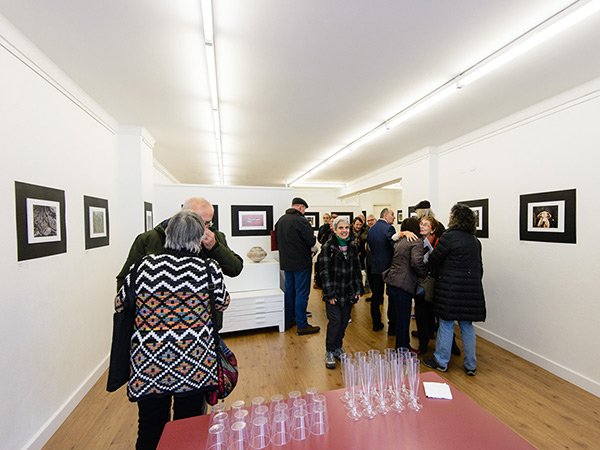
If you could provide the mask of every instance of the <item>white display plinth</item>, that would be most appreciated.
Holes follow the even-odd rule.
[[[244,267],[239,276],[233,278],[225,277],[226,286],[231,298],[230,304],[223,316],[223,326],[220,333],[274,326],[278,326],[280,332],[285,331],[284,300],[284,294],[280,287],[280,275],[279,262],[272,260],[263,260],[259,264],[244,259]]]

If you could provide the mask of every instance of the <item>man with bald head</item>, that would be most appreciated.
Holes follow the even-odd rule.
[[[213,222],[214,208],[210,202],[203,198],[190,198],[184,202],[181,209],[189,209],[197,213],[205,221],[205,234],[201,242],[203,246],[199,255],[203,258],[212,258],[218,262],[224,274],[230,277],[234,277],[240,274],[243,268],[243,259],[228,247],[225,235],[214,227]],[[131,267],[137,260],[146,255],[158,253],[163,250],[166,238],[165,231],[170,219],[166,219],[151,230],[137,236],[133,243],[126,261],[121,271],[117,276],[117,291],[122,286]],[[222,313],[218,313],[215,319],[217,328],[221,329]]]

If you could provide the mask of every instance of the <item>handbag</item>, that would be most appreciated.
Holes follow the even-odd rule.
[[[107,392],[114,392],[129,381],[130,373],[130,344],[133,331],[135,315],[135,292],[131,284],[127,290],[122,312],[115,312],[113,315],[113,329],[107,385]],[[129,272],[134,273],[137,269],[138,263]]]
[[[214,300],[214,284],[210,282],[209,287],[210,308],[213,321],[213,326],[215,347],[217,362],[217,368],[218,382],[216,391],[206,392],[205,399],[210,406],[215,405],[220,400],[224,399],[229,396],[237,384],[238,378],[237,360],[233,352],[229,349],[220,336],[215,325],[215,312],[216,312]]]
[[[415,296],[423,297],[427,302],[433,302],[434,294],[435,282],[435,278],[433,278],[428,274],[425,278],[419,278],[416,291]]]

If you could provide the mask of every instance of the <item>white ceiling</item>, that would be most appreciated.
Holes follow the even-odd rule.
[[[570,0],[213,0],[225,183],[231,185],[282,186],[387,119],[570,4]],[[29,38],[121,124],[144,126],[156,140],[154,157],[182,183],[218,184],[218,175],[201,16],[200,0],[106,0],[95,2],[76,0],[0,0],[0,12]],[[600,12],[398,127],[313,176],[307,182],[349,182],[421,148],[441,144],[558,93],[600,76]]]

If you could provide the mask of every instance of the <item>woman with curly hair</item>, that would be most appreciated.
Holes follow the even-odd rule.
[[[450,361],[452,342],[454,334],[454,322],[457,321],[461,330],[463,348],[465,355],[463,363],[466,373],[471,376],[475,375],[477,366],[476,353],[476,339],[472,321],[485,321],[486,309],[482,283],[483,270],[480,241],[475,237],[476,219],[472,210],[467,205],[457,204],[451,209],[449,228],[442,236],[429,258],[433,275],[436,279],[434,295],[434,313],[440,318],[435,352],[432,358],[422,360],[426,366],[446,373]]]

